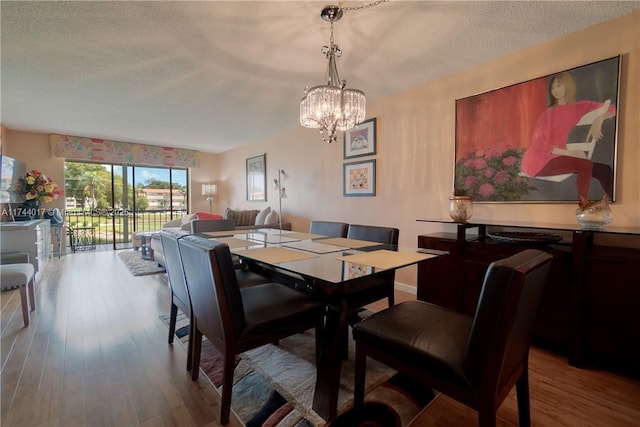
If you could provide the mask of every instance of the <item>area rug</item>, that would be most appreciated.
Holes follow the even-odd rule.
[[[239,355],[234,373],[234,383],[232,395],[232,409],[243,424],[248,427],[272,426],[283,427],[323,427],[327,422],[312,410],[312,402],[316,377],[315,366],[315,340],[313,330],[280,340],[278,346],[266,345]],[[397,412],[403,426],[407,426],[435,397],[434,392],[372,359],[368,359],[366,380],[365,401],[382,402]],[[221,393],[222,373],[222,356],[215,346],[205,339],[202,346],[201,371],[216,389]],[[343,362],[338,404],[339,414],[353,406],[353,368],[354,344],[350,339],[349,358]],[[175,332],[181,344],[186,348],[189,328],[187,318],[180,312]],[[168,327],[168,315],[160,317]]]
[[[165,269],[156,262],[142,259],[139,251],[128,250],[118,252],[119,258],[123,261],[125,265],[134,276],[140,276],[165,272]]]

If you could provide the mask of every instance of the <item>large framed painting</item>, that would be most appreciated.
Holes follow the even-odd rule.
[[[475,202],[576,202],[582,200],[599,200],[607,194],[611,201],[615,201],[615,191],[619,78],[621,57],[617,56],[484,93],[456,100],[454,194],[471,196]]]
[[[376,159],[366,161],[345,163],[343,165],[343,195],[346,197],[351,197],[376,196]]]
[[[249,201],[266,201],[266,154],[261,154],[246,159],[246,177],[247,199]]]
[[[344,132],[344,159],[354,158],[359,157],[372,155],[376,154],[376,118],[372,118],[362,122],[353,128]]]

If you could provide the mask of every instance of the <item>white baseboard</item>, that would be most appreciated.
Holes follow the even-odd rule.
[[[399,291],[405,292],[415,296],[417,296],[417,288],[414,286],[399,282],[395,282],[395,289]]]

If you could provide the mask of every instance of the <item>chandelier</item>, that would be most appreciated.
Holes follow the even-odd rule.
[[[325,79],[327,84],[310,87],[306,86],[304,95],[300,103],[300,124],[305,127],[320,129],[323,141],[330,143],[337,140],[336,132],[351,129],[365,119],[366,99],[362,91],[355,89],[346,89],[346,80],[340,80],[336,64],[336,57],[340,57],[342,52],[334,42],[333,24],[343,17],[343,10],[339,6],[331,5],[325,7],[321,13],[321,18],[330,23],[330,46],[324,46],[321,50],[328,60],[328,66]]]

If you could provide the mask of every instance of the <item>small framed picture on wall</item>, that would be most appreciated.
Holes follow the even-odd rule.
[[[376,154],[376,118],[372,118],[359,124],[353,128],[344,132],[344,159],[354,158],[359,157],[372,155]]]
[[[357,197],[376,196],[376,159],[366,161],[345,163],[343,166],[343,195],[346,197]]]

